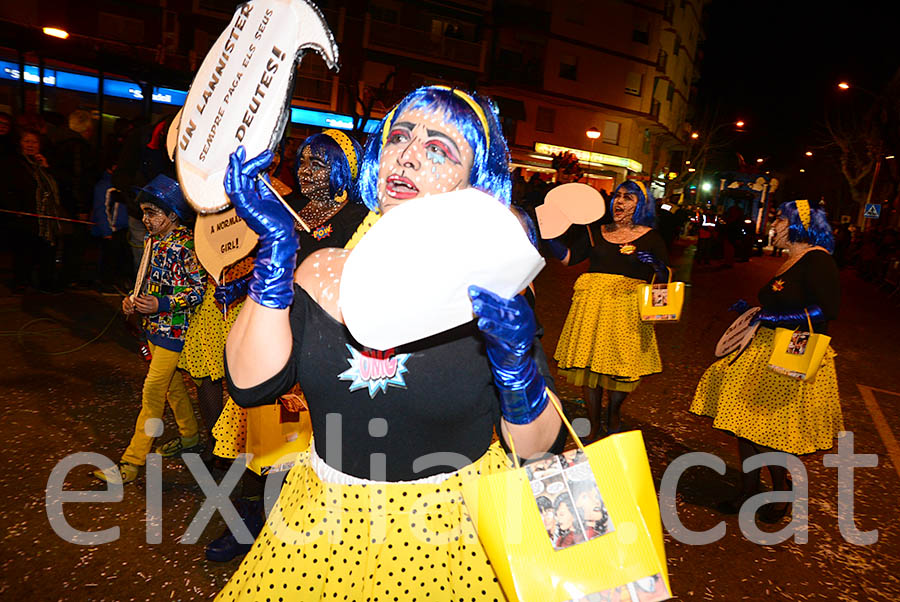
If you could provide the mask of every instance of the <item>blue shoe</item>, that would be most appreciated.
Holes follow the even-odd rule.
[[[235,538],[230,529],[226,528],[225,532],[206,546],[205,553],[208,560],[216,562],[228,562],[238,556],[245,555],[251,548],[253,544],[241,544]],[[263,504],[262,500],[248,500],[244,498],[240,498],[235,501],[235,506],[239,515],[254,539],[259,535],[265,521]]]

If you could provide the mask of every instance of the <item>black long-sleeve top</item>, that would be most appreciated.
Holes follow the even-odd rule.
[[[613,274],[650,281],[654,273],[652,266],[641,262],[636,255],[637,251],[650,252],[668,265],[668,255],[665,243],[657,231],[652,229],[629,243],[611,243],[602,236],[602,226],[595,224],[587,226],[574,226],[561,238],[570,251],[569,265],[575,265],[587,259],[591,260],[587,272]],[[590,227],[590,236],[587,234]],[[590,244],[593,237],[593,246]]]
[[[814,250],[808,252],[795,264],[783,273],[774,277],[762,287],[758,295],[759,301],[764,311],[781,313],[786,312],[802,313],[804,309],[817,305],[822,311],[825,321],[813,324],[816,333],[828,334],[828,322],[837,318],[840,304],[840,293],[839,270],[832,256],[824,250]],[[806,316],[796,323],[779,322],[776,326],[791,327],[807,327]]]

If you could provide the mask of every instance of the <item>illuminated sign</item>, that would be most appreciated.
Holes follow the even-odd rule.
[[[45,68],[43,82],[45,86],[93,94],[97,94],[99,89],[99,80],[96,76]],[[304,125],[345,130],[353,130],[353,117],[346,115],[293,107],[291,107],[291,122]],[[143,100],[143,92],[138,84],[111,78],[104,78],[103,83],[104,94],[111,97],[134,100]],[[153,87],[152,100],[158,103],[179,106],[184,104],[188,92],[162,87]],[[18,81],[20,77],[19,64],[7,61],[0,61],[0,80]],[[39,68],[34,65],[25,65],[24,79],[26,83],[37,84],[39,80]],[[362,129],[367,133],[372,133],[378,130],[379,119],[368,119]]]
[[[634,172],[642,172],[642,164],[634,160],[629,158],[587,151],[579,149],[564,147],[542,143],[535,143],[535,151],[543,155],[551,155],[563,152],[568,152],[572,153],[581,161],[589,164],[622,167]]]

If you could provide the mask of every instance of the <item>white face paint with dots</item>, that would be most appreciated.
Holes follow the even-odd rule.
[[[384,212],[410,199],[467,188],[473,162],[473,150],[456,127],[444,121],[444,112],[416,109],[405,111],[399,115],[389,129],[387,140],[381,152],[378,176],[378,197]]]

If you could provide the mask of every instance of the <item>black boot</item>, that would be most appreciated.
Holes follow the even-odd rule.
[[[227,526],[225,532],[218,538],[207,545],[205,551],[207,559],[216,562],[227,562],[238,556],[246,554],[252,548],[252,543],[244,544],[238,542]],[[259,534],[265,521],[263,504],[262,499],[252,500],[240,498],[235,501],[235,506],[245,525],[255,539]]]

